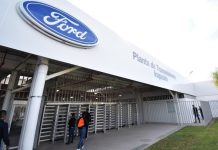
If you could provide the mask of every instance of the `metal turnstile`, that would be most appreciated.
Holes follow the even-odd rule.
[[[91,121],[89,125],[89,133],[105,132],[108,130],[116,128],[118,129],[124,127],[124,126],[129,127],[137,123],[137,111],[136,104],[134,103],[78,103],[51,103],[53,102],[45,104],[43,113],[42,118],[39,136],[39,142],[50,141],[54,142],[57,140],[62,140],[67,141],[68,133],[68,120],[73,112],[75,116],[77,120],[87,108],[91,115]],[[75,131],[75,135],[79,135],[77,129]]]
[[[53,105],[45,105],[43,114],[43,118],[41,124],[40,132],[39,137],[39,143],[42,142],[47,141],[51,141],[52,139],[53,134],[53,130],[55,119],[55,115],[57,106]]]

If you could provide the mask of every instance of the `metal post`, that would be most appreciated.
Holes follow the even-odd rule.
[[[127,104],[127,126],[130,127],[130,104]]]
[[[37,149],[38,145],[39,141],[38,143],[40,136],[40,127],[42,120],[43,113],[44,109],[45,97],[42,97],[42,98],[41,102],[42,100],[39,113],[38,122],[37,120],[36,134],[34,144],[34,149]]]
[[[183,125],[182,117],[181,114],[181,110],[179,100],[178,93],[175,93],[175,98],[177,102],[178,114],[179,121],[181,126]]]
[[[120,118],[120,112],[119,107],[120,109],[119,105],[121,105],[117,103],[116,108],[116,125],[118,130],[119,130],[119,126]]]
[[[17,77],[18,72],[17,71],[13,71],[11,74],[9,81],[8,88],[7,86],[7,91],[5,96],[4,101],[2,108],[2,110],[4,110],[8,111],[9,107],[9,106],[11,103],[12,91],[15,85]]]
[[[177,109],[179,104],[178,103],[178,99],[177,94],[175,94],[171,91],[169,89],[169,92],[173,98],[174,100],[175,114],[176,112],[175,116],[176,114],[177,124],[180,125],[181,125],[180,115],[179,112],[181,110]]]
[[[54,122],[55,120],[53,130],[52,139],[53,145],[56,137],[56,131],[58,122],[58,118],[59,114],[60,105],[57,105],[55,116],[55,118]]]
[[[56,102],[57,92],[57,86],[58,82],[57,84],[58,81],[56,79],[55,83],[55,87],[54,96],[54,100],[52,101]]]
[[[13,104],[10,111],[10,115],[8,119],[8,124],[9,132],[10,134],[11,125],[14,114],[15,108],[15,104]]]
[[[143,113],[144,109],[143,103],[144,105],[143,100],[143,99],[139,92],[135,91],[132,91],[135,96],[136,100],[136,106],[137,120],[137,125],[141,125],[139,124],[144,123],[144,111]]]
[[[103,131],[105,134],[106,130],[106,111],[107,111],[106,107],[107,109],[106,104],[104,104],[104,117],[103,122],[104,120],[103,127]]]
[[[123,105],[124,104],[120,103],[120,128],[124,127],[123,126]]]
[[[21,136],[19,143],[19,150],[32,150],[33,148],[34,141],[36,132],[37,123],[39,115],[40,108],[45,81],[48,69],[48,61],[46,58],[40,57],[39,56],[38,60],[34,75],[29,96],[28,101],[27,109],[25,113],[25,117],[22,129]]]
[[[111,124],[112,120],[111,122],[112,118],[112,105],[110,103],[109,108],[109,124],[108,125],[110,130],[111,128]]]
[[[71,116],[70,111],[70,104],[68,104],[67,112],[66,117],[65,131],[64,138],[64,142],[67,143],[68,135],[68,123]]]
[[[140,125],[139,114],[139,107],[137,102],[136,105],[136,124],[139,125]]]
[[[95,111],[95,117],[94,115],[95,121],[94,132],[96,135],[97,131],[97,125],[98,111],[98,104],[96,104]]]

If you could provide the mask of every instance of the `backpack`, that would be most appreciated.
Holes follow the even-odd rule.
[[[80,128],[85,126],[85,122],[83,118],[81,118],[83,117],[79,118],[78,122],[77,127]]]
[[[69,121],[68,125],[70,126],[68,127],[75,127],[75,118],[71,118]]]

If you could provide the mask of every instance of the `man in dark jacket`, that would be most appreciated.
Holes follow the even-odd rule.
[[[200,124],[200,120],[197,107],[196,107],[193,105],[192,104],[193,109],[193,113],[195,118],[195,122],[193,123],[197,123],[197,118]]]
[[[2,146],[4,145],[1,145],[2,141],[3,140],[6,146],[6,149],[8,150],[9,146],[9,142],[8,131],[8,123],[5,122],[6,116],[6,112],[5,110],[1,110],[0,113],[0,150],[2,150]]]
[[[69,133],[68,141],[67,144],[73,143],[74,134],[76,121],[75,114],[73,113],[72,112],[71,117],[68,123]]]
[[[89,110],[88,107],[84,113],[85,118],[86,122],[86,127],[85,125],[86,130],[85,139],[87,139],[88,132],[89,124],[91,121],[91,116],[89,112],[87,111]]]
[[[202,118],[202,120],[204,120],[204,116],[203,111],[201,107],[202,106],[199,106],[199,110]]]

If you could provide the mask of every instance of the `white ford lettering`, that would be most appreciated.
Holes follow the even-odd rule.
[[[62,31],[64,31],[68,33],[69,34],[73,34],[78,38],[82,40],[86,39],[86,37],[85,37],[87,33],[85,30],[85,32],[79,31],[75,28],[79,26],[80,25],[72,21],[63,15],[57,12],[51,12],[50,16],[45,16],[43,17],[43,21],[48,25],[55,26],[56,24],[56,27]],[[74,26],[74,27],[72,26],[73,24]]]

